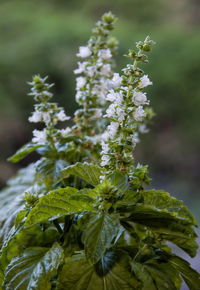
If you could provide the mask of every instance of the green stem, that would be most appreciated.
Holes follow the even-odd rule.
[[[63,231],[59,224],[57,220],[54,220],[53,223],[57,229],[60,234],[63,234]]]
[[[144,246],[140,249],[138,251],[133,260],[134,262],[136,259],[139,255],[147,246],[145,243]]]

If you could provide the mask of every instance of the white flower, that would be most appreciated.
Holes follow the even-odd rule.
[[[39,131],[41,130],[36,130],[36,128],[33,132],[33,136],[35,137],[32,138],[32,142],[37,143],[45,143],[47,140],[46,132],[45,130]]]
[[[32,115],[33,116],[31,116],[28,118],[29,122],[37,123],[42,121],[42,113],[39,111],[34,111]]]
[[[78,68],[74,70],[75,75],[76,74],[80,74],[84,72],[85,70],[85,69],[87,62],[81,62],[83,63],[79,62],[78,63]]]
[[[91,77],[95,75],[94,74],[96,73],[96,66],[88,66],[86,69],[87,75]]]
[[[140,78],[139,86],[140,88],[144,88],[145,87],[154,84],[149,80],[148,75],[144,75],[144,76]]]
[[[112,104],[107,108],[106,112],[106,116],[110,118],[115,118],[116,114],[116,104],[112,103],[114,104]]]
[[[100,84],[97,84],[93,87],[92,92],[93,95],[97,95],[97,96],[99,99],[101,105],[104,105],[105,103],[105,97],[108,92],[108,90],[109,82],[106,80],[102,80]]]
[[[98,52],[98,57],[104,59],[110,59],[112,56],[110,49],[100,49]]]
[[[146,126],[145,124],[141,124],[138,129],[139,129],[139,132],[142,133],[148,133],[149,131],[149,130]]]
[[[101,91],[101,86],[99,85],[94,85],[94,87],[92,89],[92,94],[95,95],[99,95]]]
[[[51,119],[50,112],[43,112],[42,115],[43,120],[46,125],[48,125],[51,121]]]
[[[137,168],[142,168],[144,166],[142,164],[138,163],[136,167]]]
[[[109,64],[104,64],[101,69],[101,74],[104,76],[109,77],[111,73],[111,65]]]
[[[122,104],[122,103],[124,99],[123,92],[121,91],[119,92],[117,92],[116,97],[115,103],[119,104],[118,105]]]
[[[146,116],[146,115],[145,111],[144,111],[142,106],[139,106],[135,111],[133,114],[135,120],[137,121],[141,121],[144,119],[142,118]]]
[[[116,92],[115,94],[114,90],[110,90],[106,97],[106,101],[107,100],[111,102],[114,102],[116,98],[115,96]]]
[[[96,64],[97,68],[101,68],[104,63],[102,59],[97,59]]]
[[[110,160],[110,156],[106,155],[102,155],[101,161],[102,159],[101,164],[101,166],[105,166],[109,164]]]
[[[77,91],[76,96],[75,94],[75,98],[78,103],[82,100],[84,100],[84,95],[82,91]]]
[[[111,89],[106,97],[106,101],[107,100],[111,102],[115,102],[117,105],[121,105],[122,101],[123,101],[123,97],[122,92],[116,92],[112,89]]]
[[[116,116],[119,122],[122,122],[124,119],[126,114],[125,113],[124,109],[120,108],[121,107],[116,107]]]
[[[107,141],[110,137],[110,135],[108,131],[109,130],[105,130],[103,134],[102,132],[101,138],[103,141]]]
[[[109,145],[103,141],[102,142],[101,144],[102,148],[102,152],[103,154],[107,154],[108,153],[110,149],[109,150]]]
[[[106,111],[106,116],[110,118],[115,118],[120,122],[124,120],[125,115],[125,111],[116,104],[114,103],[110,105]]]
[[[108,78],[104,79],[106,78],[102,78],[101,83],[101,85],[105,86],[107,88],[107,92],[112,89],[113,89],[113,87],[111,79]]]
[[[92,52],[91,51],[87,46],[80,46],[79,48],[79,52],[77,54],[78,57],[85,58],[90,56]]]
[[[66,129],[60,129],[59,132],[61,133],[62,137],[66,137],[66,135],[67,135],[71,132],[71,128],[69,127],[64,128]]]
[[[81,76],[77,78],[76,81],[76,88],[77,90],[83,88],[84,87],[86,83],[86,79],[83,77]]]
[[[103,175],[99,177],[100,181],[101,184],[105,179],[105,176]]]
[[[134,91],[132,100],[135,105],[138,106],[142,105],[149,104],[149,101],[148,101],[145,93]]]
[[[117,122],[111,122],[109,126],[107,128],[109,135],[110,138],[114,138],[114,137],[116,134],[119,127],[119,123]]]
[[[118,88],[120,86],[122,79],[118,73],[114,73],[112,80],[111,79],[111,84],[113,88]]]
[[[47,91],[43,91],[43,93],[42,91],[43,95],[48,96],[50,99],[53,95],[51,92]],[[52,85],[51,84],[51,86],[52,86]]]
[[[105,105],[106,101],[105,100],[105,95],[103,92],[97,96],[100,97],[98,99],[99,103],[101,106]]]
[[[119,123],[117,122],[111,122],[110,124],[101,136],[101,140],[105,142],[106,142],[110,139],[114,138],[117,132],[119,125]]]
[[[102,134],[97,134],[99,135],[89,136],[85,136],[86,140],[90,141],[91,142],[95,145],[99,143],[100,143],[101,139],[102,140],[101,136],[102,138]]]
[[[131,136],[132,138],[132,143],[134,144],[135,143],[139,143],[140,141],[139,137],[137,132],[136,132]]]
[[[134,66],[135,65],[130,64],[127,64],[125,68],[122,69],[123,73],[126,74],[133,70]]]
[[[68,115],[67,117],[63,109],[62,108],[58,114],[57,112],[57,116],[56,114],[58,120],[61,121],[65,121],[70,119],[70,118]]]
[[[93,120],[98,119],[102,117],[102,109],[98,108],[100,109],[96,109],[94,114],[95,115],[91,116],[90,120]]]

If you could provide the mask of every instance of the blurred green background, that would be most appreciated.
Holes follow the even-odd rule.
[[[137,160],[142,163],[150,165],[150,172],[153,186],[165,189],[186,202],[200,222],[199,204],[200,200],[199,192],[200,182],[199,174],[200,168],[199,156],[200,142],[199,118],[200,112],[200,36],[199,32],[200,22],[200,0],[194,0],[68,0],[0,0],[0,30],[1,34],[0,49],[0,150],[1,154],[0,167],[0,183],[2,187],[8,178],[14,174],[19,166],[23,166],[32,161],[34,157],[28,158],[19,165],[13,165],[6,162],[6,158],[15,152],[19,147],[30,139],[33,126],[26,121],[32,110],[33,102],[32,98],[27,95],[29,88],[27,84],[33,74],[39,73],[43,76],[49,75],[51,81],[56,83],[54,90],[58,102],[65,107],[68,114],[72,114],[76,107],[74,100],[74,89],[75,83],[73,73],[77,60],[75,55],[80,45],[84,45],[90,36],[91,29],[98,18],[105,12],[110,10],[119,17],[114,34],[120,40],[120,50],[117,59],[118,63],[117,72],[126,64],[126,59],[122,55],[139,40],[143,40],[146,35],[150,35],[157,43],[151,55],[151,62],[144,68],[155,84],[148,90],[152,105],[157,114],[151,127],[151,133],[141,138],[143,142],[137,148]]]

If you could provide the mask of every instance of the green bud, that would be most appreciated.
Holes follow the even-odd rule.
[[[116,50],[118,45],[118,40],[114,37],[110,37],[107,42],[108,47],[111,49],[112,49]]]
[[[143,54],[136,54],[135,57],[136,60],[139,61],[146,63],[148,63],[148,59],[147,55]]]
[[[127,57],[134,59],[136,55],[136,53],[134,49],[129,49],[129,53],[128,53]]]
[[[35,206],[39,199],[38,196],[35,195],[31,193],[27,192],[25,192],[24,197],[25,203],[26,201],[26,206],[27,208],[31,208]]]
[[[106,13],[102,16],[102,21],[108,23],[106,24],[110,24],[116,22],[117,18],[110,12]]]

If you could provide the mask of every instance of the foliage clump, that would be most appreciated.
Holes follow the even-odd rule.
[[[81,46],[77,55],[80,59],[76,71],[76,99],[80,107],[74,114],[72,127],[59,128],[59,123],[70,119],[56,103],[50,102],[52,95],[51,91],[52,84],[47,83],[47,77],[34,76],[31,84],[31,94],[36,102],[35,109],[28,121],[43,124],[43,129],[33,131],[33,139],[8,160],[18,162],[33,151],[37,152],[41,157],[37,162],[20,171],[18,175],[9,182],[8,186],[1,194],[1,225],[0,281],[2,289],[110,289],[180,289],[183,279],[190,289],[200,289],[200,278],[198,273],[190,267],[189,263],[173,253],[167,242],[175,244],[194,258],[197,249],[196,234],[193,228],[197,224],[188,209],[179,201],[163,190],[146,189],[150,182],[148,167],[135,163],[133,151],[139,141],[140,134],[148,132],[147,125],[153,116],[145,88],[153,83],[139,65],[148,62],[147,52],[151,51],[154,42],[148,37],[136,44],[136,50],[131,48],[126,56],[132,61],[122,71],[121,75],[115,72],[113,59],[117,49],[117,42],[110,34],[117,19],[110,13],[106,13],[96,25],[92,35],[86,46]]]

